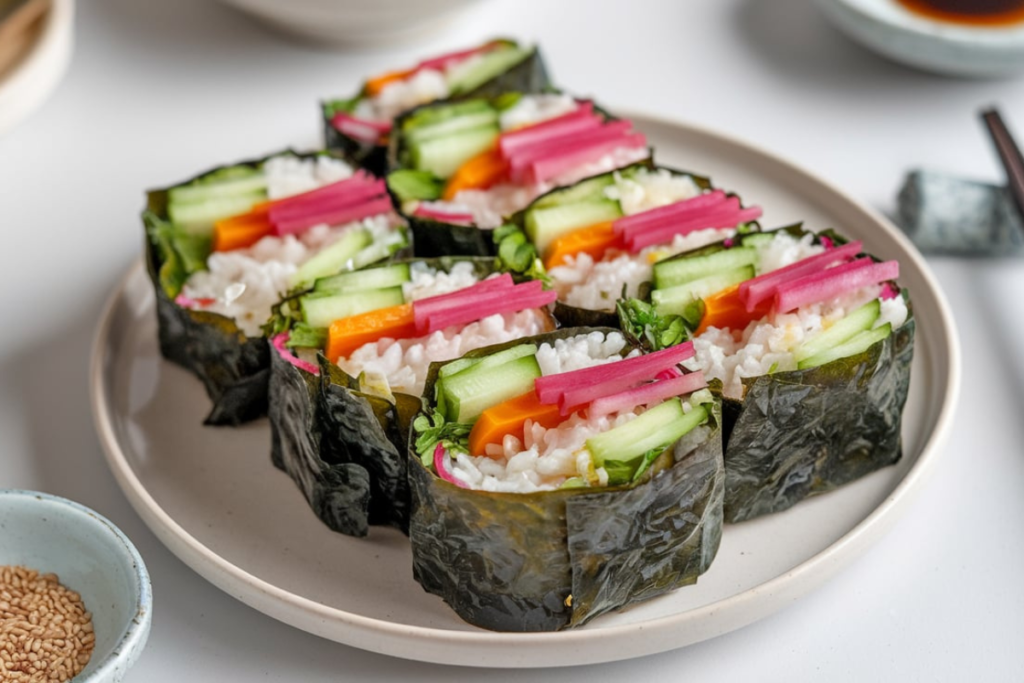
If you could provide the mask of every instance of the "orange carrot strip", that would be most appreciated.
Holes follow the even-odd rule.
[[[734,331],[741,331],[752,321],[763,317],[769,313],[771,308],[773,299],[768,299],[761,303],[751,312],[747,312],[744,304],[739,299],[739,285],[735,285],[704,299],[705,313],[694,335],[701,334],[712,326],[720,329],[728,328]]]
[[[364,344],[388,337],[397,339],[415,336],[416,330],[412,304],[410,303],[376,310],[335,321],[329,328],[327,351],[327,357],[333,361],[348,355]]]
[[[511,434],[522,440],[524,435],[525,422],[530,419],[548,428],[556,426],[563,420],[557,405],[545,405],[541,403],[534,390],[493,406],[483,411],[471,430],[469,437],[470,452],[474,455],[486,455],[486,445],[491,444],[501,444],[505,435]]]
[[[364,88],[364,93],[368,96],[372,97],[378,94],[389,84],[393,82],[404,80],[414,74],[417,69],[406,69],[408,70],[391,71],[371,78],[366,81]]]
[[[596,260],[602,258],[606,251],[620,245],[620,237],[615,234],[612,221],[607,221],[574,230],[555,239],[548,248],[546,258],[545,267],[550,268],[561,265],[566,261],[566,257],[584,253],[591,255]]]
[[[507,164],[498,149],[494,147],[479,154],[464,162],[448,181],[442,197],[446,201],[451,201],[459,191],[469,189],[487,189],[501,180],[507,170]]]
[[[216,221],[214,228],[213,251],[225,251],[245,248],[251,246],[267,235],[271,234],[272,228],[265,212],[261,213],[254,212]]]

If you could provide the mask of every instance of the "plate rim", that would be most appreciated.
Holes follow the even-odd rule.
[[[948,348],[946,390],[931,433],[925,436],[917,460],[882,502],[841,537],[805,561],[770,580],[714,603],[634,624],[544,633],[501,633],[482,630],[452,630],[406,624],[360,615],[319,603],[265,581],[218,555],[187,531],[157,503],[132,468],[116,436],[111,409],[105,397],[104,366],[116,311],[144,265],[141,257],[130,267],[107,299],[95,329],[90,358],[90,400],[94,424],[108,465],[135,511],[166,547],[195,572],[241,602],[291,626],[350,646],[407,659],[444,664],[486,666],[495,668],[569,666],[620,660],[679,648],[746,626],[780,609],[775,603],[788,603],[818,588],[888,530],[925,482],[951,430],[961,388],[962,358],[951,309],[929,266],[909,240],[877,211],[846,194],[830,182],[764,148],[731,135],[659,115],[626,111],[642,130],[645,123],[677,129],[759,157],[820,188],[865,215],[903,248],[935,299],[939,327]],[[465,651],[489,645],[505,645],[513,641],[519,647],[485,662],[454,659],[445,653],[455,649]],[[603,648],[599,645],[637,630],[638,626],[648,633],[646,645],[621,653],[622,648]],[[693,622],[712,623],[713,627],[694,633],[686,629]],[[351,629],[341,637],[324,623],[347,625]],[[416,648],[426,641],[446,645],[441,648]],[[534,659],[525,659],[520,648],[533,648]],[[588,648],[570,649],[587,642]]]

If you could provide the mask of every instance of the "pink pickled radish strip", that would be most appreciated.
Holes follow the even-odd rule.
[[[485,296],[467,306],[449,308],[432,313],[428,317],[426,335],[455,325],[464,325],[493,315],[543,307],[553,303],[557,298],[557,294],[554,290],[546,291],[541,290],[542,283],[535,281],[539,287],[534,287],[532,282],[517,286],[507,292],[496,292]]]
[[[375,121],[356,117],[344,112],[338,112],[331,119],[332,124],[339,132],[366,143],[376,143],[384,135],[388,134],[391,129],[391,121]]]
[[[698,223],[709,220],[717,220],[721,216],[731,215],[742,210],[739,197],[732,197],[724,197],[716,201],[711,200],[695,210],[662,214],[654,219],[627,224],[621,231],[616,228],[616,232],[628,243],[636,239],[637,235],[653,233],[674,235],[677,227]]]
[[[861,241],[854,241],[839,247],[829,248],[824,252],[801,260],[794,263],[758,276],[740,284],[738,292],[739,300],[743,302],[748,312],[752,312],[758,304],[774,295],[777,286],[784,282],[822,271],[836,264],[848,261],[861,252],[863,245]]]
[[[507,158],[513,156],[517,151],[554,141],[568,135],[601,127],[604,119],[592,112],[593,106],[589,101],[580,104],[577,109],[563,115],[501,134],[498,140],[498,146],[501,154]]]
[[[589,417],[598,417],[626,410],[632,410],[637,406],[660,402],[672,397],[690,393],[707,386],[705,379],[702,372],[698,371],[671,378],[644,384],[629,390],[595,399],[589,406],[587,412]]]
[[[778,285],[776,292],[776,311],[783,313],[791,311],[805,305],[823,301],[833,298],[849,291],[895,279],[899,277],[899,265],[897,260],[875,263],[868,258],[863,258],[855,261]]]
[[[376,215],[390,212],[392,208],[391,200],[387,195],[365,202],[332,210],[274,223],[275,234],[280,235],[299,233],[311,227],[322,223],[330,225],[340,225]]]
[[[386,186],[383,180],[376,182],[362,184],[346,188],[343,192],[337,192],[333,194],[322,194],[305,199],[301,202],[282,202],[271,206],[268,211],[268,217],[272,223],[299,219],[306,215],[324,213],[359,204],[386,194]]]
[[[599,390],[593,398],[617,392],[645,381],[693,356],[694,350],[692,342],[686,342],[679,345],[641,356],[573,371],[540,377],[534,382],[539,402],[548,405],[559,403],[566,394],[580,387],[594,387]],[[605,391],[605,385],[611,387]]]
[[[600,126],[571,133],[523,146],[506,156],[509,162],[510,171],[514,174],[521,173],[536,160],[545,159],[574,149],[628,136],[632,130],[633,126],[632,122],[627,120],[607,122]]]
[[[635,253],[649,246],[669,242],[675,235],[685,235],[703,229],[716,229],[729,228],[755,220],[761,216],[763,212],[760,207],[751,207],[740,211],[717,213],[706,217],[690,219],[655,229],[639,232],[626,242],[626,248]]]
[[[442,444],[438,443],[435,449],[433,459],[434,467],[439,477],[445,481],[461,488],[468,488],[468,484],[462,481],[453,475],[451,469],[451,460],[446,450]]]
[[[276,349],[282,358],[297,368],[315,375],[319,375],[319,368],[312,364],[295,356],[285,345],[290,336],[289,333],[282,333],[273,337],[272,342],[273,347]]]
[[[715,190],[695,197],[620,218],[614,221],[613,227],[616,234],[621,234],[653,225],[660,225],[666,221],[689,217],[698,212],[709,211],[722,205],[726,200],[726,193],[722,190]]]
[[[434,209],[425,205],[421,202],[413,212],[413,215],[455,225],[472,225],[475,220],[473,214],[447,211]]]
[[[642,132],[578,145],[571,148],[558,147],[549,155],[532,161],[524,171],[523,177],[527,183],[536,184],[553,179],[579,166],[596,161],[619,148],[632,149],[646,148],[647,144],[645,136]]]
[[[498,291],[508,292],[512,290],[514,285],[511,275],[503,272],[500,276],[482,281],[468,287],[447,294],[430,297],[418,300],[413,303],[414,318],[417,330],[425,330],[427,326],[427,317],[432,314],[451,306],[458,306],[470,303],[482,295]]]
[[[440,70],[453,63],[463,61],[478,54],[492,50],[500,46],[500,42],[491,42],[484,45],[464,50],[449,53],[421,61],[417,66],[415,70],[417,72],[421,70],[428,69]]]
[[[895,298],[899,295],[900,291],[899,288],[894,285],[890,282],[886,282],[883,286],[882,292],[880,294],[880,298],[883,300],[887,300]]]
[[[368,187],[374,189],[376,194],[386,192],[386,184],[384,180],[375,178],[360,170],[348,178],[325,185],[312,190],[297,194],[274,201],[271,205],[272,208],[290,208],[318,202],[325,198],[346,198],[353,195],[358,196],[365,196]]]
[[[655,377],[656,380],[661,380],[672,379],[680,376],[683,374],[677,367],[673,366],[673,367],[662,371],[658,373]]]

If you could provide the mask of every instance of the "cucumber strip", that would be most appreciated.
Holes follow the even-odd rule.
[[[471,423],[487,408],[525,393],[531,390],[537,377],[541,376],[541,371],[535,355],[527,355],[497,366],[479,368],[479,363],[440,381],[435,386],[439,387],[438,408],[444,407],[445,417],[449,422]]]
[[[707,420],[708,412],[703,406],[696,406],[688,413],[683,412],[681,400],[677,398],[672,398],[657,406],[646,411],[630,422],[588,439],[586,443],[594,462],[595,467],[602,467],[606,461],[630,462],[655,449],[665,449],[698,425]]]
[[[753,247],[734,247],[702,256],[669,260],[656,263],[653,269],[655,288],[663,289],[685,283],[724,271],[732,270],[749,265],[757,265],[759,259],[757,250]]]
[[[529,210],[526,215],[525,226],[526,231],[540,253],[544,253],[556,238],[575,229],[614,219],[622,216],[622,211],[618,201],[606,199]]]
[[[402,123],[402,134],[408,134],[418,128],[437,125],[447,120],[482,112],[494,110],[486,100],[480,99],[474,99],[466,101],[442,106],[429,106],[418,110],[409,115]]]
[[[489,148],[498,137],[499,129],[495,124],[461,132],[457,135],[434,138],[411,146],[413,163],[417,170],[427,171],[439,178],[447,178],[454,174],[464,162]]]
[[[389,174],[386,180],[390,191],[396,195],[401,203],[412,200],[431,201],[441,198],[444,188],[444,182],[434,177],[431,173],[409,169],[402,169]]]
[[[529,50],[510,45],[505,47],[497,48],[484,53],[477,58],[473,59],[468,67],[461,69],[456,65],[454,77],[449,80],[449,89],[452,95],[457,95],[469,92],[477,88],[508,70],[528,57],[530,53]]]
[[[438,377],[443,378],[450,377],[470,367],[474,367],[476,371],[483,370],[489,367],[494,367],[527,356],[535,355],[538,350],[537,344],[521,344],[484,357],[468,358],[461,358],[446,364],[439,371]]]
[[[850,313],[827,329],[801,344],[793,352],[793,356],[798,363],[812,358],[846,342],[859,333],[871,329],[880,314],[880,300],[874,299]]]
[[[547,194],[536,200],[531,208],[536,209],[547,208],[588,201],[598,201],[607,199],[603,191],[615,183],[612,173],[584,180],[567,188],[557,190]]]
[[[499,117],[498,112],[494,110],[481,111],[445,120],[433,125],[417,127],[406,132],[406,141],[409,146],[416,145],[439,137],[448,136],[476,128],[497,124]]]
[[[873,345],[887,338],[893,332],[890,322],[879,327],[858,333],[846,342],[798,363],[798,369],[806,369],[820,366],[839,359],[859,354],[865,351]]]
[[[404,233],[393,233],[383,238],[375,240],[368,246],[357,253],[353,258],[351,264],[351,270],[357,270],[376,263],[389,257],[402,248],[408,245],[408,241]]]
[[[769,232],[761,232],[749,233],[742,236],[741,241],[742,245],[754,247],[765,245],[771,242],[776,236],[776,231],[771,231]]]
[[[171,188],[168,192],[168,203],[175,204],[199,203],[216,199],[239,195],[247,195],[258,193],[265,198],[268,181],[264,173],[255,170],[253,173],[211,182],[204,182]]]
[[[400,305],[405,302],[401,286],[389,288],[340,294],[317,295],[313,294],[301,297],[300,302],[306,324],[315,328],[327,328],[334,321],[387,307]]]
[[[411,280],[409,264],[395,264],[393,265],[340,274],[323,278],[317,279],[314,285],[315,292],[348,293],[358,291],[381,289],[398,286]]]
[[[291,277],[291,286],[307,286],[319,278],[334,274],[346,270],[350,270],[354,268],[353,260],[361,250],[370,245],[374,241],[371,233],[364,228],[347,232],[340,239],[326,247],[303,264],[298,269]]]
[[[657,289],[652,292],[651,299],[657,312],[662,315],[669,314],[683,315],[686,308],[696,300],[707,297],[753,277],[754,273],[754,266],[748,265],[742,267],[706,276],[702,278],[664,289]]]
[[[266,199],[265,193],[259,192],[254,193],[217,197],[213,197],[201,202],[179,203],[168,203],[168,216],[173,224],[190,234],[211,234],[214,223],[218,220],[249,211],[254,205]]]

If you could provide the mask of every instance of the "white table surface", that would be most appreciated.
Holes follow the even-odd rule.
[[[307,149],[319,144],[318,98],[353,91],[362,76],[501,33],[540,41],[557,82],[610,103],[690,121],[748,139],[797,162],[878,208],[888,211],[905,169],[917,165],[993,180],[1002,176],[975,114],[980,106],[996,102],[1024,140],[1024,82],[950,80],[897,66],[862,50],[832,29],[807,0],[724,0],[605,3],[558,0],[492,0],[421,43],[364,52],[327,52],[288,41],[211,0],[91,0],[79,4],[76,51],[68,76],[56,94],[33,118],[0,140],[0,225],[6,245],[0,256],[0,298],[5,321],[0,337],[0,486],[36,489],[71,497],[107,515],[136,542],[152,574],[157,605],[150,646],[126,679],[131,683],[202,681],[509,680],[594,681],[651,680],[1022,680],[1024,665],[1019,649],[1024,626],[1024,365],[1024,262],[931,259],[956,315],[966,360],[962,399],[955,427],[925,489],[886,537],[830,583],[779,613],[745,629],[688,648],[637,660],[573,669],[492,672],[419,664],[351,649],[282,625],[213,588],[163,547],[131,509],[107,468],[91,423],[86,364],[96,317],[113,286],[140,254],[142,235],[138,219],[144,188],[177,181],[214,164],[255,156],[289,145]]]

